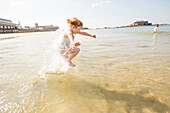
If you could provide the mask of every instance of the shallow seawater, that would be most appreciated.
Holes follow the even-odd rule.
[[[10,112],[55,113],[170,113],[170,30],[170,26],[160,26],[160,32],[153,34],[152,31],[154,27],[153,26],[147,27],[125,28],[87,30],[88,33],[96,34],[97,38],[95,39],[88,37],[77,35],[75,35],[76,39],[81,42],[80,53],[75,57],[73,61],[77,66],[74,68],[69,68],[65,69],[65,72],[58,73],[58,71],[51,73],[44,73],[43,76],[39,74],[43,67],[49,65],[48,61],[53,62],[53,55],[57,53],[55,50],[54,42],[58,40],[62,31],[38,33],[31,33],[28,35],[15,36],[6,38],[6,37],[0,35],[0,112],[6,113]],[[56,63],[58,61],[54,58]],[[7,37],[10,34],[6,34]]]

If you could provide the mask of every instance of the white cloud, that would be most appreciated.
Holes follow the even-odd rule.
[[[21,1],[17,0],[12,0],[8,2],[10,3],[9,4],[12,6],[21,6],[25,4]]]
[[[95,2],[91,4],[91,6],[92,8],[99,7],[103,6],[110,3],[110,1],[108,0],[104,0],[106,1]]]

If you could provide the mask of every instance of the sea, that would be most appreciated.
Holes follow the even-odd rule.
[[[73,59],[73,63],[76,64],[76,67],[70,67],[67,63],[58,53],[58,48],[63,30],[58,30],[54,32],[45,32],[13,34],[0,34],[0,112],[3,113],[169,113],[170,111],[170,25],[159,25],[159,32],[153,33],[154,26],[137,27],[102,29],[82,30],[88,33],[96,35],[96,39],[89,37],[76,34],[75,36],[75,40],[80,42],[80,53]]]

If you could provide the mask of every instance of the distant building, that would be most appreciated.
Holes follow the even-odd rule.
[[[110,27],[104,27],[104,29],[110,29]]]
[[[152,25],[152,23],[148,23],[148,21],[145,21],[141,20],[143,21],[138,21],[134,22],[135,27],[136,26],[141,25]]]
[[[10,29],[8,30],[13,29],[18,29],[18,24],[12,23],[12,21],[10,20],[0,18],[0,29],[2,30],[6,30]]]
[[[0,18],[0,22],[4,22],[11,23],[13,22],[10,20]]]
[[[90,28],[87,27],[83,27],[82,30],[86,30]]]
[[[30,29],[30,27],[29,26],[25,26],[24,29]]]
[[[38,23],[35,23],[35,29],[44,30],[55,30],[59,29],[59,26],[55,26],[51,25],[47,26],[38,26]]]

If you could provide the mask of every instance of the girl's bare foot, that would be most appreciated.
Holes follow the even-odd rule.
[[[76,65],[71,62],[70,61],[69,66],[75,67]]]

